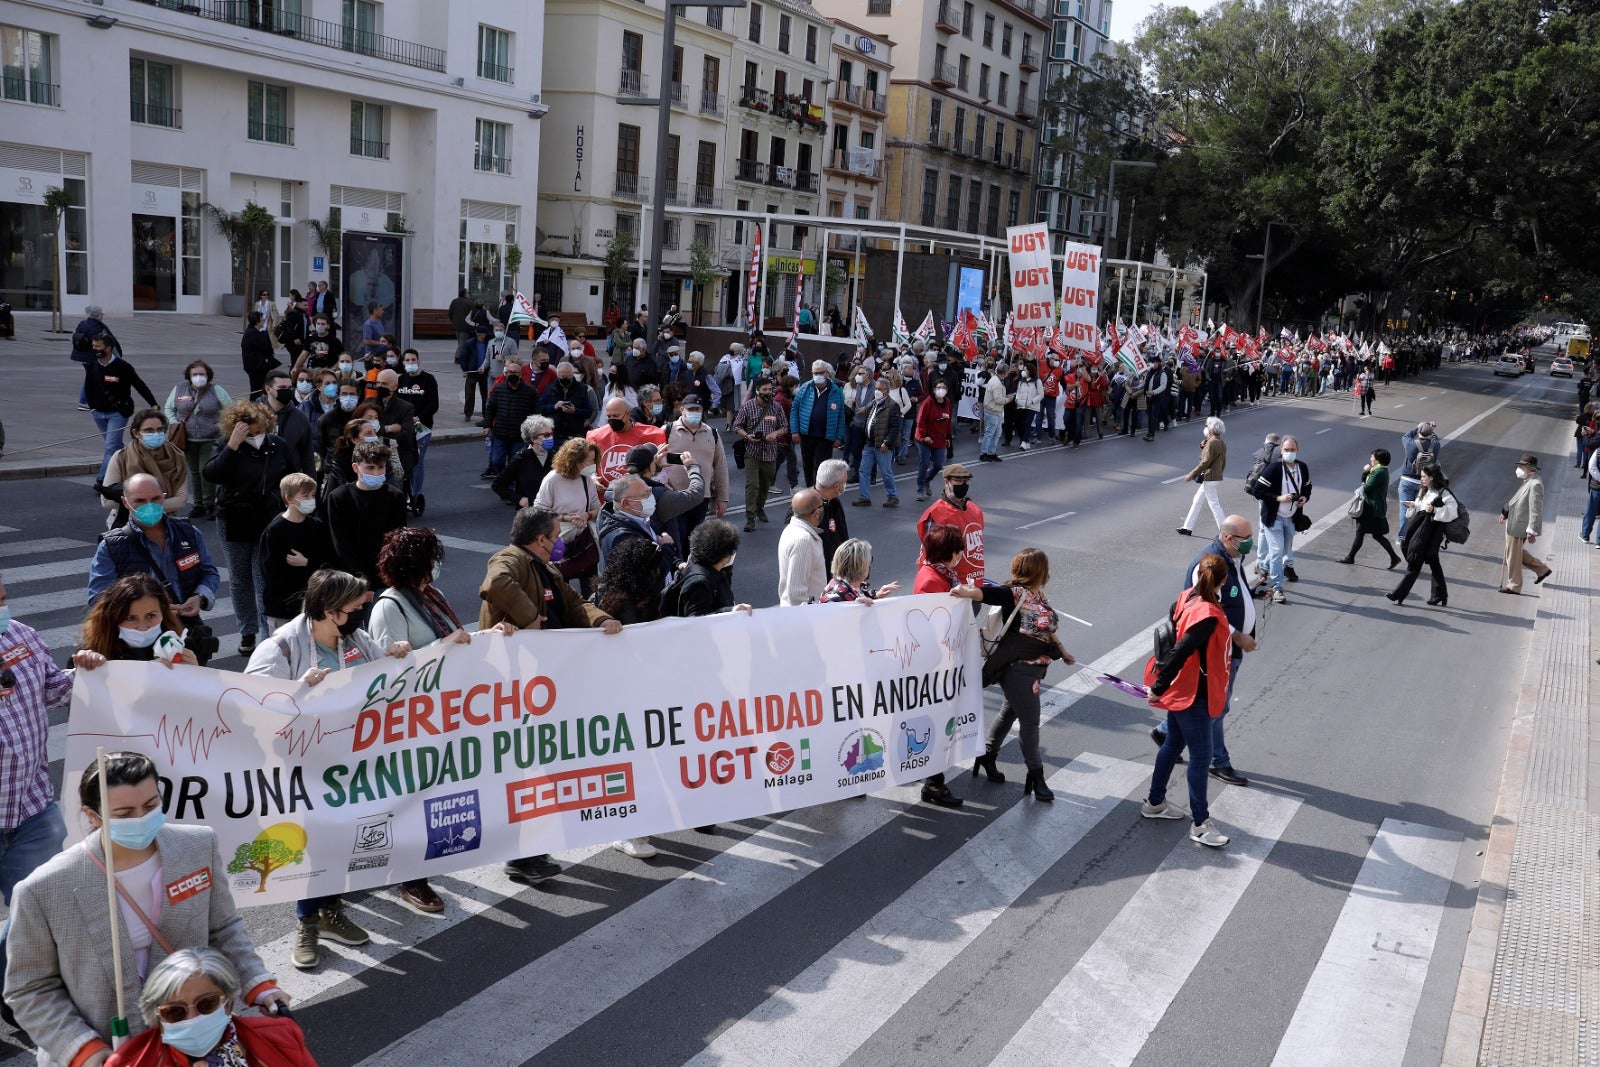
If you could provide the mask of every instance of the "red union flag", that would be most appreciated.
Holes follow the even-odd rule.
[[[1051,246],[1047,225],[1042,223],[1007,227],[1007,236],[1014,322],[1017,327],[1048,327],[1054,324],[1054,285]]]
[[[759,276],[762,253],[760,224],[755,224],[751,262],[748,282],[746,316],[748,329],[754,331],[757,327],[757,296]]]

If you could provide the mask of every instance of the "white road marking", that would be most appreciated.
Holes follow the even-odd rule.
[[[1076,511],[1069,511],[1017,527],[1018,530],[1025,530],[1076,515]]]
[[[1229,788],[1212,807],[1212,820],[1233,839],[1220,853],[1181,839],[1156,871],[1146,878],[1124,907],[992,1063],[1024,1067],[1060,1061],[1062,1050],[1070,1049],[1074,1067],[1129,1067],[1245,892],[1262,863],[1302,803],[1297,799],[1264,792]],[[1177,902],[1181,902],[1181,921],[1175,921]]]
[[[21,531],[17,528],[3,525],[0,525],[0,533],[16,533]]]
[[[36,540],[4,543],[0,543],[0,555],[8,559],[20,556],[70,550],[78,550],[87,549],[91,551],[96,547],[93,543],[65,538],[45,538]],[[78,566],[83,566],[79,561]]]
[[[1441,829],[1387,818],[1381,825],[1275,1056],[1274,1067],[1331,1067],[1349,1062],[1349,1049],[1361,1048],[1361,1063],[1373,1066],[1402,1063],[1433,951],[1462,837]]]
[[[1392,407],[1396,409],[1404,407],[1405,405],[1403,402],[1398,404],[1394,404]]]
[[[1016,804],[896,899],[845,938],[772,997],[719,1035],[690,1065],[769,1062],[775,1049],[804,1050],[803,1061],[809,1066],[844,1063],[892,1015],[915,996],[1144,779],[1149,771],[1141,765],[1085,752],[1049,779],[1058,799],[1048,812],[1026,802]],[[1059,1055],[1034,1062],[1059,1062]]]
[[[825,824],[815,828],[779,820],[516,971],[362,1061],[361,1067],[377,1067],[397,1063],[522,1063],[600,1013],[883,826],[916,801],[919,786],[888,789],[874,796],[892,803],[839,803],[809,810],[824,816]],[[271,967],[279,951],[286,957],[291,937],[262,957]],[[506,1011],[506,1003],[538,1003],[538,1012]],[[386,957],[405,946],[386,949]]]
[[[509,546],[507,543],[495,543],[466,539],[450,536],[441,535],[437,538],[444,547],[459,549],[465,551],[491,555]]]
[[[1316,435],[1324,434],[1330,432],[1334,427],[1329,427],[1316,431]]]
[[[1462,436],[1485,419],[1496,413],[1510,403],[1516,397],[1507,397],[1474,417],[1450,433],[1443,435],[1446,441],[1452,441]]]
[[[1167,485],[1186,480],[1188,477],[1187,473],[1170,478],[1166,479],[1161,482],[1162,485]]]

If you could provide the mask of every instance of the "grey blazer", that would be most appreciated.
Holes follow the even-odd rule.
[[[98,1040],[109,1044],[116,998],[105,875],[84,850],[103,858],[97,834],[54,857],[15,887],[12,904],[3,997],[39,1047],[38,1062],[45,1067],[66,1067],[84,1047]],[[208,946],[221,951],[239,971],[245,996],[272,979],[249,939],[229,891],[226,863],[219,851],[215,832],[208,827],[170,824],[161,828],[156,841],[167,891],[151,918],[173,949]],[[132,1035],[148,1028],[136,1007],[143,987],[125,925],[119,920],[124,998]],[[167,953],[153,938],[147,963],[153,968]]]
[[[1530,529],[1537,536],[1542,536],[1542,525],[1544,505],[1544,485],[1536,473],[1526,478],[1508,503],[1505,528],[1508,537],[1525,538]]]

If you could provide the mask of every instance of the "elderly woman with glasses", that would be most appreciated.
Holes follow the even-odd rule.
[[[108,1067],[175,1067],[203,1063],[220,1067],[316,1067],[299,1027],[288,1018],[234,1016],[230,1010],[241,989],[236,969],[221,952],[208,948],[190,948],[174,952],[152,968],[139,1001],[140,1012],[150,1028],[117,1049],[108,1061]]]

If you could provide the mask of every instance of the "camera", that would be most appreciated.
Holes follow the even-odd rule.
[[[665,462],[670,465],[683,465],[683,460],[682,453],[676,452],[667,452],[665,455]]]
[[[764,441],[767,435],[765,431],[759,430],[753,432],[751,436],[756,441]]]
[[[0,671],[0,690],[11,690],[16,684],[16,677],[14,671],[10,668],[6,668]]]
[[[220,648],[220,642],[211,627],[202,620],[197,619],[187,626],[184,636],[184,644],[195,656],[198,663],[204,665],[217,654]]]

